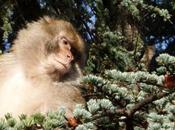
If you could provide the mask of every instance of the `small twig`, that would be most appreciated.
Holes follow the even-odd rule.
[[[159,93],[148,97],[143,100],[135,105],[129,112],[128,110],[128,116],[132,117],[136,111],[140,109],[146,105],[153,102],[154,101],[162,98],[169,95],[170,94],[174,92],[175,91],[172,91],[168,93],[162,92]]]
[[[135,113],[135,112],[139,110],[146,105],[153,102],[154,101],[162,98],[166,96],[167,96],[173,92],[174,91],[172,91],[168,93],[162,92],[161,92],[157,94],[155,94],[146,98],[140,102],[136,104],[132,109],[125,113],[129,114],[128,115],[127,118],[125,122],[126,122],[126,129],[129,130],[134,130],[133,125],[133,116]]]

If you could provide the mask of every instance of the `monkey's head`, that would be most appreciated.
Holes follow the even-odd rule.
[[[75,64],[77,64],[81,66],[84,64],[85,54],[85,48],[83,40],[72,25],[72,24],[66,21],[62,20],[58,20],[48,17],[44,17],[38,21],[31,23],[27,24],[26,28],[20,31],[19,31],[17,39],[15,40],[14,51],[15,55],[16,53],[17,60],[22,66],[27,74],[33,72],[31,73],[37,74],[41,72],[50,74],[54,74],[56,76],[61,76],[69,72]]]

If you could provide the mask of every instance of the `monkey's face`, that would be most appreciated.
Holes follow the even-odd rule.
[[[69,38],[61,35],[60,35],[56,37],[55,37],[53,41],[47,45],[47,57],[49,68],[48,72],[57,72],[62,75],[70,71],[71,65],[73,64],[74,56],[72,50],[71,42],[72,42]]]

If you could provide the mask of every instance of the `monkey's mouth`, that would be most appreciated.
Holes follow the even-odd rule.
[[[69,68],[66,66],[67,65],[63,63],[57,59],[57,62],[60,64],[67,70]]]

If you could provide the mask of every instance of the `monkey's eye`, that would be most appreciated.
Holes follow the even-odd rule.
[[[69,44],[67,40],[63,40],[64,45],[68,45]]]
[[[68,39],[67,38],[63,36],[62,38],[61,36],[61,39],[64,45],[68,45],[70,43]]]

